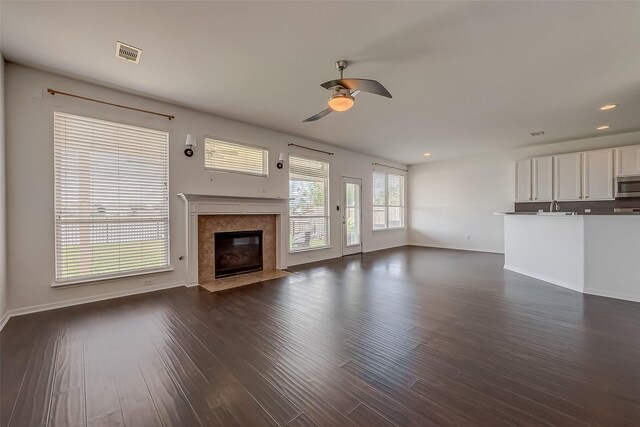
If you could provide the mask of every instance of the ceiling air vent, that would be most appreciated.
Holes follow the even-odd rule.
[[[133,46],[129,45],[123,43],[118,41],[116,45],[116,57],[135,63],[139,63],[142,50]]]
[[[541,130],[539,131],[538,131],[530,133],[531,136],[540,136],[545,134],[545,132]]]

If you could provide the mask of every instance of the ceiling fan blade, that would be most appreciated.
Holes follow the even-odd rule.
[[[330,108],[326,108],[326,109],[302,121],[305,122],[310,122],[318,120],[324,117],[334,111]]]
[[[331,89],[339,85],[352,91],[362,91],[371,93],[390,98],[392,98],[392,96],[386,88],[382,84],[375,80],[351,78],[344,79],[340,79],[328,81],[320,85],[326,89]]]

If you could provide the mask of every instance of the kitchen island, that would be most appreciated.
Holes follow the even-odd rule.
[[[559,213],[551,214],[508,214],[504,214],[505,257],[505,269],[529,276],[580,292],[640,302],[640,215],[567,215]]]

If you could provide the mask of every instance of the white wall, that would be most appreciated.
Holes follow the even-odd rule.
[[[5,84],[5,63],[1,54],[0,57],[0,328],[7,309],[7,279],[6,256],[6,184],[5,173],[6,169],[5,154],[5,94],[4,90]]]
[[[9,310],[61,302],[115,292],[142,291],[144,278],[116,280],[94,285],[54,289],[50,286],[54,278],[53,120],[52,111],[57,110],[165,130],[170,133],[170,222],[171,244],[170,257],[174,272],[153,276],[154,286],[161,287],[185,283],[185,262],[177,260],[184,252],[184,230],[183,205],[177,194],[182,192],[197,194],[276,197],[288,197],[288,169],[278,170],[275,165],[279,152],[288,152],[314,156],[312,152],[287,147],[288,142],[335,152],[334,156],[317,155],[330,161],[331,249],[286,255],[285,264],[291,265],[341,256],[341,224],[335,208],[340,198],[340,177],[344,175],[363,179],[363,251],[370,251],[406,244],[406,230],[372,233],[371,191],[372,162],[389,162],[258,127],[173,105],[129,94],[14,64],[6,64],[7,192]],[[205,135],[264,146],[270,149],[270,175],[266,178],[244,175],[203,171],[203,139]],[[45,92],[48,87],[85,96],[175,115],[174,121],[57,95],[51,96]],[[183,155],[186,133],[193,133],[200,142],[192,159]]]
[[[638,274],[638,244],[640,233],[640,218],[633,216],[594,216],[585,217],[584,239],[585,247],[584,269],[585,273],[585,293],[623,299],[640,302],[640,274]]]
[[[501,252],[503,247],[502,218],[494,216],[492,212],[512,210],[513,206],[510,195],[512,191],[511,168],[510,162],[502,156],[488,156],[438,162],[409,167],[409,197],[408,195],[410,227],[409,241],[413,244],[438,247],[484,251]]]
[[[528,215],[520,216],[512,215],[503,217],[505,224],[505,255],[504,268],[522,274],[526,275],[580,292],[584,292],[585,276],[585,232],[584,225],[586,216],[550,216]]]
[[[620,146],[640,143],[640,132],[623,134],[564,142],[484,154],[477,156],[412,165],[409,169],[409,243],[419,245],[504,253],[503,219],[492,212],[514,211],[514,161],[528,157]]]

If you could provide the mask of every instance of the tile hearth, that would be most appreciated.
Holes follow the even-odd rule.
[[[215,292],[253,284],[265,281],[288,276],[294,274],[285,270],[274,270],[261,271],[248,273],[216,279],[206,282],[201,282],[199,286],[211,292]]]

